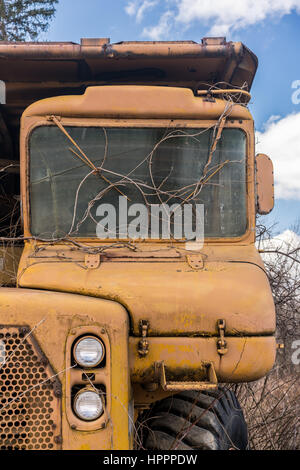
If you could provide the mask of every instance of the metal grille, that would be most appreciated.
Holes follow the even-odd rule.
[[[42,450],[57,449],[61,447],[61,426],[60,407],[61,385],[50,365],[28,327],[14,327],[0,326],[0,450]]]

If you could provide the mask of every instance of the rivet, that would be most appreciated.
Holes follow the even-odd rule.
[[[62,437],[60,436],[55,436],[54,441],[56,444],[61,444],[62,442]]]
[[[60,398],[61,398],[62,394],[62,390],[61,392],[60,388],[56,387],[54,391],[54,393],[55,397]]]
[[[150,382],[152,383],[146,383],[142,385],[142,386],[145,390],[149,392],[153,392],[157,390],[158,388],[158,384],[154,382]]]

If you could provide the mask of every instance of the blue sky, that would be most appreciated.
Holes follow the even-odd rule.
[[[269,220],[278,222],[277,230],[281,231],[293,224],[300,215],[300,90],[300,54],[300,0],[113,0],[109,1],[99,0],[60,0],[55,17],[47,33],[43,33],[42,39],[53,41],[68,41],[79,42],[81,37],[110,37],[112,43],[124,40],[193,40],[199,42],[203,36],[226,36],[227,40],[241,41],[258,56],[259,66],[252,90],[252,101],[250,108],[255,120],[257,132],[258,150],[269,154],[274,162],[276,178],[276,206]]]

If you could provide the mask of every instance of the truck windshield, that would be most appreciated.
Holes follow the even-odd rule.
[[[184,128],[81,127],[69,126],[61,128],[51,124],[34,128],[29,139],[30,166],[30,206],[32,235],[47,239],[69,236],[101,238],[96,230],[102,222],[108,238],[113,238],[107,215],[112,205],[116,212],[116,238],[125,238],[126,231],[122,225],[124,206],[120,206],[121,199],[127,203],[128,217],[132,219],[137,215],[134,204],[144,205],[147,209],[155,205],[191,204],[193,210],[201,204],[204,209],[204,238],[219,237],[238,237],[244,234],[247,226],[246,201],[246,134],[240,129],[224,129],[214,152],[211,151],[215,135],[214,129]],[[144,229],[140,226],[141,238],[148,238]],[[164,237],[160,229],[160,237]]]

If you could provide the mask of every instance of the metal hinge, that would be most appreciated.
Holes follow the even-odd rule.
[[[217,325],[219,336],[219,337],[217,341],[217,348],[218,354],[223,355],[224,355],[228,352],[227,343],[225,339],[225,333],[226,323],[224,319],[220,319],[217,321]]]
[[[99,267],[100,263],[100,254],[92,254],[90,253],[85,255],[85,267],[88,269],[95,269]]]
[[[186,255],[186,259],[188,264],[191,268],[195,270],[199,270],[203,269],[204,265],[203,259],[201,255],[202,254],[196,254],[192,255]]]
[[[138,343],[138,352],[141,357],[145,357],[149,352],[149,342],[147,339],[148,332],[149,328],[149,321],[145,320],[140,320],[139,327],[140,325],[140,333],[142,337],[142,338]]]

